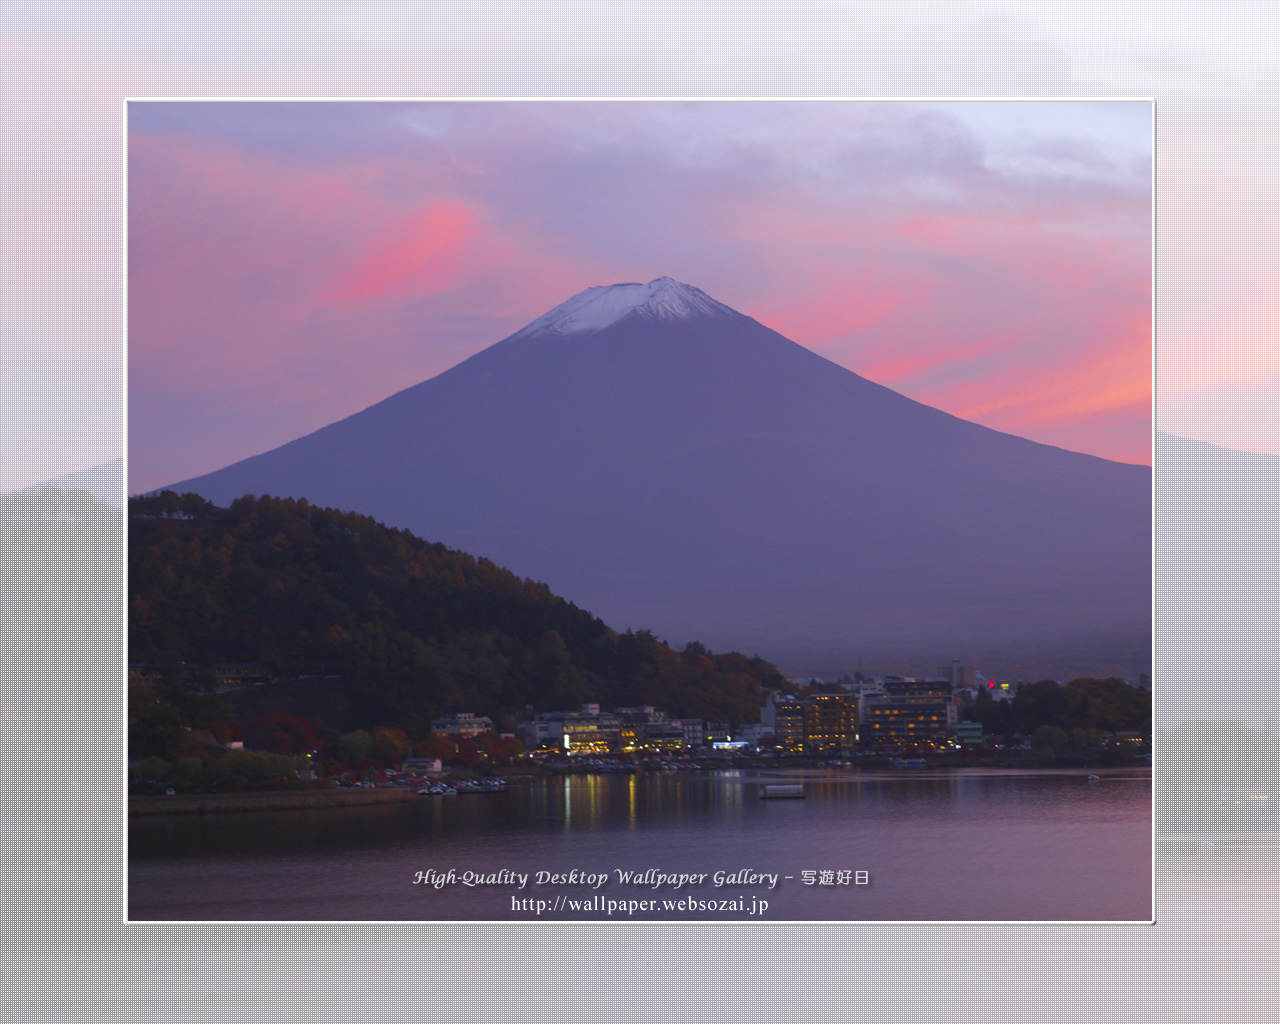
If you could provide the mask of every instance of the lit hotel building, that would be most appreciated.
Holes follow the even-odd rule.
[[[839,751],[849,749],[853,746],[857,727],[857,701],[852,697],[834,694],[815,694],[802,702],[804,744],[811,751]]]
[[[551,712],[538,715],[523,725],[525,745],[531,749],[553,747],[569,754],[604,754],[618,749],[621,741],[621,723],[618,717],[607,712],[601,713],[598,705],[586,704],[580,712]]]
[[[933,743],[945,741],[952,736],[958,719],[958,710],[952,696],[952,687],[950,679],[919,679],[903,677],[886,677],[884,696],[867,701],[864,706],[861,739],[863,743]]]

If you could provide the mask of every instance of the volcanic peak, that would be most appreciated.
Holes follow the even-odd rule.
[[[513,339],[548,333],[560,335],[598,332],[632,315],[649,319],[675,321],[740,314],[694,287],[664,276],[647,283],[623,283],[589,288],[557,306],[513,335]]]

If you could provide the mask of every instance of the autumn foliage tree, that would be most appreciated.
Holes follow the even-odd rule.
[[[407,734],[399,728],[386,726],[375,729],[371,734],[372,743],[370,753],[373,758],[379,761],[386,767],[398,767],[409,753],[410,746]]]
[[[443,761],[452,760],[457,754],[457,745],[451,737],[436,733],[432,733],[420,740],[414,746],[415,755],[428,758],[437,758]]]
[[[761,686],[786,687],[775,667],[757,656],[715,654],[696,642],[681,654],[646,630],[616,633],[595,616],[556,596],[542,583],[517,577],[488,560],[436,545],[363,516],[290,499],[244,496],[223,510],[198,497],[169,494],[129,501],[129,661],[149,666],[262,663],[277,683],[208,695],[220,701],[223,721],[258,722],[269,713],[284,716],[254,730],[256,742],[275,751],[309,752],[317,745],[283,719],[297,718],[316,725],[317,739],[387,726],[424,737],[433,718],[468,710],[503,721],[531,706],[536,710],[572,710],[585,701],[608,707],[651,703],[678,717],[701,717],[732,722],[756,721],[762,702]],[[179,752],[160,749],[165,723],[156,719],[156,748],[137,751],[171,758]],[[384,738],[382,755],[391,760],[397,745]]]
[[[252,747],[283,755],[310,754],[319,750],[320,745],[315,724],[305,719],[277,712],[267,712],[257,718],[252,731]]]

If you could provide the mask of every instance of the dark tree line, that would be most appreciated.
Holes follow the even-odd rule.
[[[367,517],[314,506],[303,500],[245,497],[219,509],[198,496],[166,493],[129,501],[129,661],[151,666],[161,674],[146,700],[134,701],[152,717],[205,728],[232,720],[252,721],[265,712],[296,715],[338,732],[394,724],[416,737],[440,714],[468,710],[506,721],[530,706],[537,711],[574,708],[588,701],[604,707],[653,703],[678,716],[753,721],[762,702],[760,685],[784,685],[774,666],[757,657],[711,653],[700,646],[675,652],[647,631],[616,633],[595,616],[552,594],[545,584],[520,578],[490,562],[382,525]],[[189,693],[209,686],[191,667],[226,662],[261,662],[281,682],[198,700]]]
[[[994,701],[982,690],[970,713],[972,719],[982,722],[985,732],[1008,737],[1015,735],[1032,736],[1040,727],[1049,726],[1058,728],[1077,745],[1086,742],[1086,736],[1123,730],[1138,730],[1146,737],[1151,736],[1151,694],[1148,689],[1131,686],[1119,678],[1111,677],[1106,679],[1084,678],[1074,680],[1063,686],[1048,680],[1021,687],[1011,701]]]

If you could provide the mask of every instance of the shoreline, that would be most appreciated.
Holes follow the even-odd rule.
[[[132,817],[317,809],[385,804],[421,799],[414,788],[382,787],[372,789],[318,788],[302,789],[166,795],[130,795],[127,802],[127,816]],[[987,764],[917,766],[902,768],[884,766],[868,767],[871,774],[885,773],[894,777],[936,777],[937,771],[950,772],[958,769],[1074,775],[1086,769],[1111,775],[1120,772],[1136,772],[1137,777],[1153,778],[1150,765],[1112,765],[1087,768],[1060,765],[1022,764],[1007,762]],[[773,774],[777,779],[792,779],[799,773],[821,770],[798,765],[777,765]],[[856,771],[817,776],[807,781],[833,781],[856,776],[862,772]],[[547,773],[547,778],[564,777],[559,773]]]
[[[316,789],[233,792],[210,794],[184,794],[128,797],[127,813],[129,817],[177,814],[231,813],[260,811],[295,810],[382,804],[421,799],[413,789],[391,788],[361,789]]]

